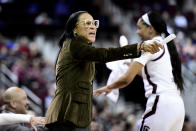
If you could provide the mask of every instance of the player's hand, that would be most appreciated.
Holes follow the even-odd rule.
[[[150,52],[152,54],[157,53],[160,49],[158,48],[163,48],[163,46],[159,43],[157,41],[151,40],[147,40],[149,41],[144,41],[143,44],[143,48],[141,49],[145,52]]]
[[[94,91],[93,90],[93,95],[96,96],[98,96],[102,94],[103,93],[106,95],[112,91],[112,89],[110,89],[106,86],[104,87],[103,87]]]
[[[131,62],[125,62],[122,64],[124,64],[128,66],[130,66]]]
[[[30,119],[30,123],[32,127],[35,131],[37,131],[36,125],[37,126],[39,125],[44,126],[45,124],[45,117],[36,117],[32,116]]]

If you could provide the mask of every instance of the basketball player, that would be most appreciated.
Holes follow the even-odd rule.
[[[175,46],[173,41],[164,45],[164,48],[157,53],[153,54],[145,53],[140,57],[135,59],[133,63],[130,66],[127,72],[118,79],[118,80],[111,84],[93,92],[97,96],[104,92],[107,94],[111,92],[112,89],[121,88],[125,87],[132,81],[134,77],[138,74],[142,75],[144,83],[145,92],[145,96],[148,98],[145,111],[139,123],[138,131],[181,131],[183,125],[185,113],[184,104],[179,92],[183,91],[183,79],[181,75],[181,63]],[[138,20],[137,25],[138,26],[137,33],[141,38],[143,40],[155,40],[161,43],[163,39],[161,36],[162,33],[168,36],[167,27],[165,22],[158,13],[154,12],[150,12],[145,14]]]

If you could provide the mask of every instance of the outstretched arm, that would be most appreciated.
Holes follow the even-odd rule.
[[[140,44],[130,44],[126,46],[115,48],[96,48],[93,46],[82,41],[78,39],[74,39],[70,44],[70,50],[72,57],[79,60],[90,61],[97,61],[106,62],[125,59],[131,58],[135,58],[140,57],[141,53],[141,49],[142,50],[145,52],[149,52],[153,54],[159,51],[160,50],[159,47],[163,48],[161,47],[163,46],[159,43],[155,41],[149,41],[147,42],[145,41]]]
[[[21,123],[29,123],[32,116],[31,115],[19,114],[4,113],[0,114],[0,125],[10,124]]]
[[[105,93],[105,95],[106,95],[111,92],[112,89],[120,88],[124,88],[125,87],[130,83],[131,83],[134,78],[136,75],[141,73],[143,65],[137,62],[133,62],[129,67],[126,73],[123,75],[116,81],[111,84],[99,89],[95,90],[93,94],[96,96],[98,96],[103,93]]]
[[[45,118],[43,117],[36,117],[31,115],[23,114],[15,114],[7,113],[3,113],[1,114],[0,115],[0,125],[14,124],[17,123],[30,123],[32,127],[33,127],[35,131],[37,130],[35,126],[40,125],[44,125],[45,123]]]

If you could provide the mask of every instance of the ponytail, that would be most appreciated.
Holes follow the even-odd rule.
[[[172,68],[172,72],[174,77],[174,82],[175,82],[177,86],[180,91],[183,91],[183,81],[181,67],[181,61],[177,51],[176,46],[175,47],[174,41],[170,41],[172,42],[167,43],[167,46],[169,51]],[[164,32],[167,37],[169,34],[167,30]]]
[[[177,88],[181,91],[183,91],[183,81],[181,67],[181,61],[178,54],[176,47],[174,43],[174,41],[170,41],[172,42],[167,43],[168,50],[170,55],[170,57],[172,68],[172,72],[174,79],[175,84],[176,82]],[[165,22],[159,13],[153,11],[148,13],[149,20],[151,24],[154,28],[159,34],[164,33],[167,37],[169,34],[167,30],[167,26]]]

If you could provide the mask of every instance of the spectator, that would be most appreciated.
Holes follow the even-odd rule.
[[[3,98],[5,105],[5,110],[3,111],[4,113],[17,114],[26,114],[29,104],[26,93],[20,88],[16,87],[10,87],[12,88],[8,88],[4,93]],[[40,126],[41,127],[37,127],[37,129],[33,126],[33,128],[30,128],[26,126],[25,127],[23,123],[16,123],[18,124],[2,125],[0,126],[0,130],[3,131],[11,131],[9,130],[18,131],[33,131],[34,129],[39,131],[45,130],[44,129],[44,128]],[[27,118],[27,121],[29,121],[29,118]],[[11,117],[14,118],[14,117],[15,116]],[[7,121],[11,122],[8,120],[7,120]],[[17,118],[16,116],[15,119]],[[38,118],[37,120],[39,120]],[[40,120],[42,120],[41,118]],[[32,118],[31,119],[32,121]]]

